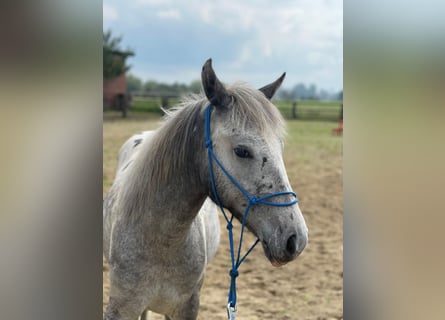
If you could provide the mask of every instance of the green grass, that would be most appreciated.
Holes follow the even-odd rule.
[[[297,102],[299,106],[312,107],[320,107],[333,109],[338,110],[342,102],[340,101],[329,101],[307,100],[299,100],[301,101],[297,101]],[[295,100],[274,100],[274,103],[278,108],[283,107],[291,106],[294,101]]]
[[[297,101],[297,110],[296,114],[298,119],[303,120],[310,120],[333,121],[338,121],[342,102],[340,101],[327,101],[305,100]],[[274,101],[274,105],[275,104],[286,119],[293,119],[292,111],[293,103],[296,101],[288,100],[280,100]]]
[[[153,100],[155,99],[151,100],[141,101],[136,101],[132,102],[130,110],[137,112],[144,112],[161,114],[163,112],[160,108],[161,104],[159,100],[160,99]]]
[[[297,119],[303,120],[338,121],[342,101],[326,101],[304,100],[297,102]],[[130,110],[136,112],[144,112],[162,115],[162,110],[160,109],[161,103],[161,98],[143,98],[145,99],[136,98],[132,101]],[[293,119],[292,110],[293,100],[278,100],[273,102],[274,103],[286,119]],[[178,98],[170,98],[168,101],[169,107],[176,104],[181,100]]]
[[[145,112],[157,114],[162,114],[161,105],[161,98],[146,98],[144,99],[135,99],[131,102],[131,106],[130,110],[137,112]],[[174,98],[170,98],[168,101],[169,106],[172,106],[176,104],[180,101],[180,99]]]
[[[342,154],[342,138],[337,136],[332,135],[332,129],[336,127],[336,124],[324,121],[312,121],[288,120],[286,122],[287,128],[286,147],[291,149],[291,152],[295,152],[302,155],[303,153],[310,157],[315,153],[319,154],[323,154],[327,156],[337,156]]]

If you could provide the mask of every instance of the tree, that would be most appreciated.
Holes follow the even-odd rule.
[[[337,99],[343,101],[343,90],[341,90],[337,95]]]
[[[131,68],[126,63],[127,58],[134,55],[133,51],[129,49],[125,50],[125,51],[120,48],[122,37],[113,37],[110,30],[103,33],[103,77],[106,79],[111,79],[123,74]]]
[[[127,89],[129,93],[136,91],[142,91],[143,87],[143,83],[141,79],[131,74],[127,76]]]
[[[318,98],[317,93],[317,89],[315,84],[311,84],[309,87],[307,93],[308,91],[308,96],[307,98],[311,100],[317,100]]]
[[[305,85],[306,84],[300,83],[296,85],[295,85],[292,90],[291,93],[292,99],[296,99],[303,100],[307,99],[309,95],[308,96],[308,91]]]
[[[193,93],[199,94],[201,91],[202,85],[200,80],[195,80],[190,83],[189,90]]]

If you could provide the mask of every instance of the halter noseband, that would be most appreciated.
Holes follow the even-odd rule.
[[[244,230],[247,216],[252,205],[266,205],[278,207],[286,207],[291,206],[297,203],[298,199],[295,193],[291,191],[285,191],[269,194],[258,198],[249,193],[238,183],[226,169],[217,157],[213,151],[213,147],[211,137],[210,123],[211,117],[211,110],[212,106],[210,103],[205,110],[205,146],[207,149],[211,187],[214,198],[221,210],[227,223],[229,238],[231,258],[231,269],[229,273],[231,280],[230,288],[228,298],[227,310],[229,319],[235,319],[236,307],[236,279],[239,274],[238,270],[241,264],[258,243],[259,239],[257,238],[255,242],[246,253],[242,257],[240,256]],[[230,218],[230,220],[225,212],[217,193],[215,184],[212,158],[230,180],[241,192],[245,196],[249,202],[242,217],[240,238],[236,261],[235,258],[232,227],[233,213]],[[292,201],[281,203],[272,202],[267,200],[282,195],[290,195],[294,197]]]

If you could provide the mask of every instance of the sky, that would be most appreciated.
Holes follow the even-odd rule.
[[[331,92],[336,92],[343,89],[343,0],[217,0],[211,1],[183,0],[103,0],[103,30],[111,30],[114,35],[123,37],[122,43],[123,49],[129,48],[135,51],[135,56],[127,60],[131,66],[130,73],[144,80],[153,80],[169,83],[179,82],[186,83],[200,79],[201,67],[208,58],[212,58],[214,69],[219,79],[225,83],[244,81],[258,87],[268,84],[280,76],[283,71],[287,73],[283,87],[290,88],[299,83],[314,84]]]

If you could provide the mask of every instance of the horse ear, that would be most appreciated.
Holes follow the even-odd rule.
[[[228,106],[231,100],[230,96],[227,92],[223,84],[219,80],[216,75],[212,67],[212,59],[210,58],[204,63],[202,70],[201,79],[202,77],[202,83],[206,96],[212,105],[216,107],[223,107]]]
[[[277,80],[259,89],[270,101],[278,89],[281,85],[286,75],[286,72],[284,72]]]

